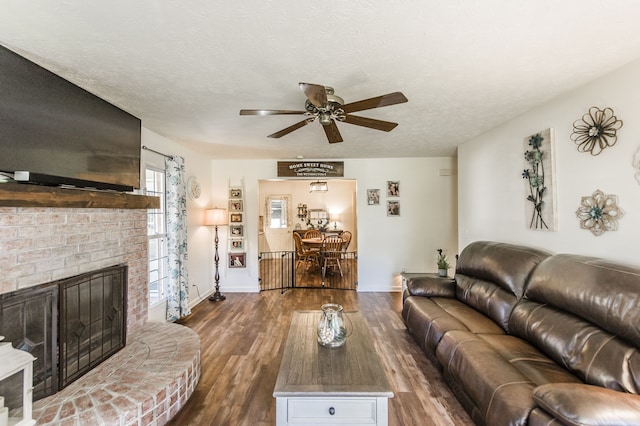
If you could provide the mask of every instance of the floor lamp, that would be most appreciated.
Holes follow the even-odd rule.
[[[218,248],[219,242],[218,231],[218,227],[227,225],[227,210],[220,208],[215,208],[211,209],[207,209],[205,217],[205,225],[210,226],[214,226],[215,232],[215,236],[214,240],[215,250],[214,260],[215,266],[215,293],[208,298],[209,301],[221,301],[226,299],[226,296],[222,295],[219,290],[219,257]]]

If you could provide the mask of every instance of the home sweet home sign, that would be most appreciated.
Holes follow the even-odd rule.
[[[312,161],[305,161],[293,162],[279,161],[277,167],[277,177],[344,177],[344,162],[340,161],[334,162]]]

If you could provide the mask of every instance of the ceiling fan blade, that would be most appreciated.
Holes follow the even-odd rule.
[[[399,123],[396,123],[380,120],[357,116],[347,114],[344,120],[347,123],[365,127],[388,132],[394,129]]]
[[[276,110],[254,109],[240,109],[240,115],[262,115],[260,116],[269,115],[274,115],[295,114],[304,114],[306,111],[283,110]]]
[[[300,88],[301,88],[311,103],[318,108],[324,107],[327,103],[326,90],[324,86],[315,84],[305,83],[299,83]]]
[[[329,142],[330,143],[336,143],[343,142],[343,140],[340,133],[338,128],[334,120],[331,120],[331,124],[327,125],[322,125],[326,135]]]
[[[389,94],[384,95],[347,104],[343,105],[342,108],[345,113],[349,113],[387,106],[406,102],[409,100],[400,92],[394,92]]]
[[[267,136],[270,138],[279,138],[288,134],[298,129],[303,127],[311,122],[312,120],[304,119],[306,120],[304,120],[286,128],[279,131],[270,135]]]

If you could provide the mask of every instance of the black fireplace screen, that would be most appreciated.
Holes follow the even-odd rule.
[[[34,400],[56,393],[122,348],[126,342],[127,265],[117,265],[59,281],[0,295],[0,334],[16,348],[30,352],[36,359],[34,363]]]
[[[63,388],[124,347],[126,338],[126,266],[116,266],[65,280],[59,283],[60,293],[60,388]]]
[[[4,336],[6,342],[11,342],[13,347],[30,352],[35,358],[33,365],[33,399],[37,400],[57,392],[58,388],[57,363],[57,336],[58,288],[56,283],[52,283],[0,295],[0,335]],[[7,395],[6,391],[0,395]]]

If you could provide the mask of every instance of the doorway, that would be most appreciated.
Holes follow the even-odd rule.
[[[292,179],[290,180],[260,180],[258,193],[259,199],[259,233],[258,237],[261,290],[286,289],[296,287],[322,288],[323,287],[353,289],[357,288],[357,240],[356,181],[347,179],[328,179],[328,192],[310,192],[310,183],[318,179],[308,180]],[[294,233],[303,236],[306,230],[312,228],[321,229],[323,235],[340,235],[345,231],[351,234],[350,241],[340,257],[346,267],[341,271],[323,267],[319,261],[317,265],[307,265],[300,262],[294,242]]]

